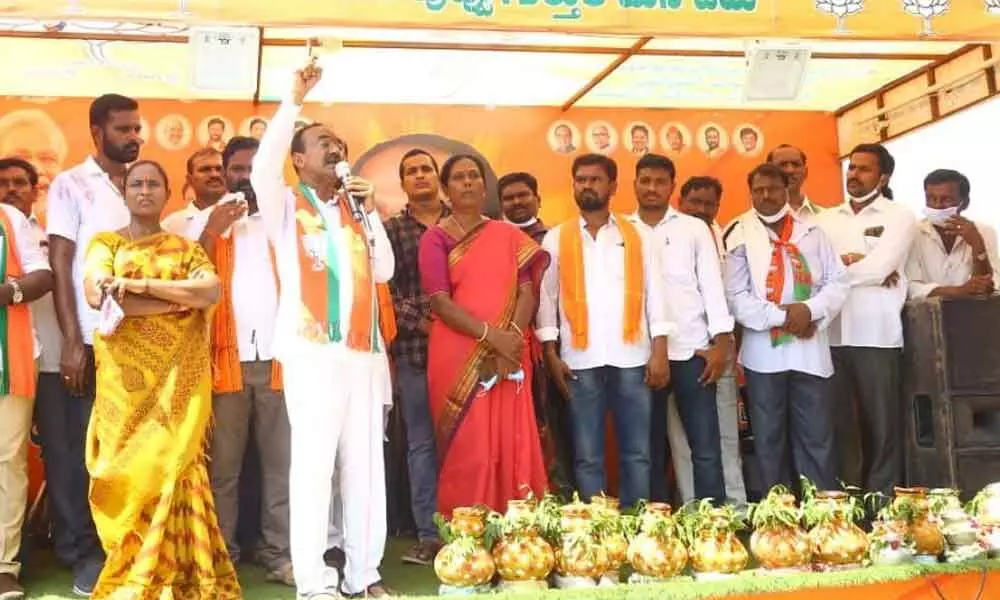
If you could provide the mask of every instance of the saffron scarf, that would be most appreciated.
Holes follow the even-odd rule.
[[[571,346],[578,351],[589,347],[588,308],[583,252],[582,230],[577,221],[571,221],[561,226],[559,248],[560,296],[571,334]],[[623,216],[617,214],[613,216],[624,242],[625,279],[624,291],[623,340],[628,344],[636,343],[640,337],[645,281],[641,237],[634,225]]]
[[[0,349],[3,353],[0,377],[0,398],[12,395],[24,398],[35,398],[36,376],[34,358],[34,338],[30,309],[27,303],[5,305],[0,307]],[[20,279],[24,273],[15,238],[14,228],[8,215],[4,209],[0,209],[0,235],[3,239],[0,243],[0,282],[6,282],[9,278]]]
[[[770,265],[766,281],[767,300],[781,306],[785,282],[785,262],[782,254],[787,254],[792,269],[793,279],[793,297],[796,302],[804,302],[810,298],[812,289],[812,278],[808,265],[796,245],[790,242],[791,235],[794,229],[794,219],[790,216],[785,216],[782,222],[781,232],[777,240],[772,240],[772,251]],[[772,347],[776,347],[789,342],[793,339],[792,335],[779,326],[770,330]]]
[[[235,259],[234,242],[235,232],[227,238],[217,238],[214,246],[213,261],[216,267],[220,281],[220,293],[212,324],[213,393],[218,394],[236,393],[243,390],[242,373],[239,354],[236,324],[232,302],[233,278]],[[283,390],[283,383],[281,366],[277,360],[272,360],[271,385],[272,390],[279,391]],[[280,293],[280,285],[273,248],[269,245],[272,272]]]
[[[334,228],[329,225],[312,190],[301,182],[294,190],[296,200],[295,215],[298,241],[301,245],[298,253],[302,301],[302,322],[299,333],[308,340],[323,344],[345,342],[348,348],[363,352],[380,352],[377,336],[378,313],[367,239],[361,224],[353,219],[345,201],[337,202],[342,226]],[[341,274],[338,253],[344,250],[349,253],[353,292],[346,341],[342,339],[341,326],[343,317],[340,304]]]

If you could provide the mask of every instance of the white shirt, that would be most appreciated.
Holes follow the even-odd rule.
[[[716,250],[719,254],[720,260],[723,266],[723,274],[724,272],[724,267],[726,260],[726,254],[723,231],[717,221],[713,221],[711,225],[711,230],[716,246]]]
[[[161,221],[161,228],[165,231],[190,238],[188,231],[192,222],[202,211],[192,202],[187,204],[184,208],[170,214]],[[196,236],[193,240],[198,241]]]
[[[62,337],[55,310],[53,293],[49,292],[31,303],[32,320],[34,326],[36,338],[40,346],[39,363],[39,371],[43,373],[58,373],[60,369],[60,363],[62,343]],[[45,230],[35,215],[31,215],[28,219],[34,238],[48,265],[48,240]]]
[[[918,229],[907,260],[906,275],[910,282],[909,289],[909,298],[913,300],[927,298],[936,288],[964,285],[972,277],[975,257],[971,248],[962,237],[957,237],[951,251],[947,252],[939,233],[929,221],[925,219],[919,222]],[[983,239],[987,256],[993,271],[994,285],[1000,285],[1000,276],[996,233],[991,226],[976,221],[975,225]]]
[[[729,237],[726,290],[730,305],[737,321],[744,327],[739,360],[744,367],[758,373],[775,373],[794,371],[826,378],[833,375],[834,370],[830,354],[827,328],[838,313],[847,298],[849,287],[846,270],[827,237],[820,228],[796,219],[790,242],[796,245],[808,265],[812,278],[812,295],[806,302],[818,331],[810,339],[795,338],[776,347],[772,346],[770,328],[784,325],[787,312],[767,299],[766,280],[770,267],[773,242],[778,237],[751,212],[741,217]],[[787,252],[783,254],[785,264],[785,279],[781,304],[795,304],[793,270]]]
[[[21,211],[11,205],[5,203],[0,205],[6,213],[13,229],[14,243],[20,258],[22,273],[27,274],[42,270],[51,270],[48,261],[38,242],[32,226]],[[37,331],[33,331],[33,357],[37,359],[40,355],[40,343],[37,335]],[[0,234],[0,243],[7,243],[3,240]],[[0,349],[0,359],[2,359],[2,349]],[[57,355],[57,371],[58,369],[58,353]],[[19,349],[11,348],[12,352]],[[35,315],[32,307],[32,317]]]
[[[272,350],[274,357],[280,360],[294,359],[294,353],[328,351],[334,356],[352,353],[343,343],[318,344],[300,336],[302,301],[299,259],[300,246],[295,215],[295,194],[283,181],[283,169],[301,107],[288,102],[283,102],[270,123],[253,161],[251,183],[257,195],[260,218],[274,245],[281,285]],[[376,211],[372,211],[369,216],[375,239],[373,277],[375,283],[386,283],[393,275],[395,262],[391,246]],[[352,308],[353,296],[353,278],[340,277],[340,310],[347,316]],[[339,210],[335,201],[326,201],[320,206],[326,221],[333,230],[342,231]],[[337,253],[340,273],[351,273],[351,260],[344,236],[338,236],[338,243],[342,244]],[[344,340],[351,320],[346,317],[340,321]],[[256,268],[269,268],[266,262]],[[380,347],[384,349],[384,341],[380,341]]]
[[[700,220],[670,208],[656,226],[650,228],[636,213],[630,217],[631,221],[648,232],[654,247],[660,250],[660,267],[671,317],[676,329],[668,340],[669,360],[684,361],[691,359],[696,351],[708,348],[711,340],[716,335],[733,332],[734,321],[727,306],[718,252],[709,226]]]
[[[658,253],[653,250],[647,232],[637,227],[642,244],[645,284],[643,314],[639,342],[631,344],[624,341],[625,277],[624,242],[614,214],[606,225],[600,228],[595,239],[585,228],[584,219],[572,220],[550,230],[544,237],[542,247],[550,254],[551,262],[542,278],[536,335],[542,343],[561,340],[561,357],[571,369],[578,370],[609,366],[620,368],[643,366],[648,362],[651,352],[650,337],[668,336],[673,333],[662,278],[653,275],[660,272]],[[575,349],[570,342],[572,336],[560,297],[559,235],[563,227],[581,227],[585,290],[587,295],[589,345],[586,349]]]
[[[824,211],[813,221],[821,227],[830,239],[838,256],[854,253],[863,254],[865,258],[847,267],[851,291],[837,322],[831,324],[830,341],[832,346],[900,348],[903,344],[901,311],[906,300],[908,281],[905,274],[906,258],[916,232],[916,219],[908,208],[880,196],[856,215],[848,202]],[[891,288],[882,287],[882,282],[894,272],[899,274],[899,282]]]
[[[123,197],[108,175],[92,157],[88,157],[84,162],[56,176],[49,189],[47,215],[49,237],[55,235],[75,243],[75,252],[73,264],[73,280],[75,291],[75,299],[82,339],[87,346],[93,344],[93,334],[99,323],[99,311],[90,307],[86,300],[83,283],[86,252],[95,234],[108,231],[116,231],[127,226],[131,220]]]
[[[793,215],[800,220],[804,222],[808,222],[821,213],[824,210],[812,203],[808,196],[804,196],[802,204],[798,210],[796,210],[790,206],[789,207]]]
[[[278,290],[271,256],[269,239],[261,215],[257,214],[238,220],[230,229],[233,239],[234,262],[232,278],[232,309],[235,323],[240,362],[271,360],[275,321],[278,307]],[[215,206],[198,211],[189,219],[184,219],[188,226],[178,234],[195,241],[199,240]]]

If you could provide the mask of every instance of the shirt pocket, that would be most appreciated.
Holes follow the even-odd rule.
[[[623,243],[619,242],[610,246],[605,253],[605,265],[604,267],[611,276],[614,281],[624,281],[626,268],[625,261],[625,249]]]

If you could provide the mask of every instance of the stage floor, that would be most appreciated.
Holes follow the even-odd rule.
[[[625,586],[616,589],[580,590],[511,596],[512,598],[561,597],[589,600],[608,600],[619,598],[634,600],[669,598],[673,600],[695,600],[708,597],[717,598],[746,599],[763,594],[770,600],[840,600],[852,596],[858,600],[993,600],[1000,598],[1000,560],[969,564],[877,568],[835,573],[771,577],[762,577],[748,572],[727,581],[697,583],[685,578],[659,586]],[[414,541],[403,539],[390,539],[382,571],[385,583],[403,596],[414,599],[436,595],[438,583],[431,568],[402,564],[399,558]],[[58,566],[51,554],[40,552],[33,555],[25,575],[26,598],[41,600],[71,600],[71,577],[69,571]],[[294,590],[286,587],[265,583],[263,570],[246,566],[240,572],[246,600],[295,600]]]

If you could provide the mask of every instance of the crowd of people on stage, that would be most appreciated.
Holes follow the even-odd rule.
[[[163,209],[180,177],[141,157],[140,106],[127,96],[104,95],[90,105],[94,154],[50,183],[45,230],[32,210],[38,184],[36,167],[18,158],[0,158],[0,599],[23,598],[18,562],[28,487],[27,450],[33,422],[38,428],[46,474],[55,554],[73,573],[73,594],[91,598],[241,598],[236,565],[254,559],[273,581],[295,587],[300,599],[392,595],[379,574],[387,535],[383,442],[388,411],[395,405],[405,420],[411,506],[418,539],[402,561],[429,566],[441,546],[433,515],[480,503],[501,511],[509,499],[552,492],[590,497],[608,489],[606,423],[610,412],[617,457],[617,493],[626,508],[643,499],[747,504],[739,439],[740,389],[744,384],[761,486],[792,485],[803,475],[827,490],[842,482],[885,493],[903,482],[900,380],[903,305],[907,299],[985,297],[996,290],[997,244],[994,229],[961,216],[970,203],[970,181],[957,171],[937,170],[925,177],[926,215],[921,221],[892,198],[893,157],[881,144],[861,144],[849,155],[845,203],[825,209],[804,194],[809,158],[792,144],[780,144],[746,177],[746,189],[726,190],[711,176],[681,177],[668,157],[647,152],[627,174],[603,154],[578,154],[568,175],[580,217],[550,228],[538,219],[542,193],[530,172],[508,173],[497,182],[502,219],[486,218],[486,165],[477,155],[455,154],[439,165],[430,152],[414,147],[399,162],[399,179],[409,204],[383,224],[372,183],[337,171],[349,149],[329,124],[297,125],[303,103],[323,73],[313,62],[300,70],[261,140],[242,136],[191,154],[183,180],[195,195],[190,205],[164,218]],[[261,515],[258,547],[241,549],[237,540],[240,471],[251,442],[261,458]],[[750,196],[750,210],[722,228],[716,220],[724,196]],[[609,210],[616,194],[633,194],[639,208],[631,215]],[[284,180],[289,157],[297,180]]]

